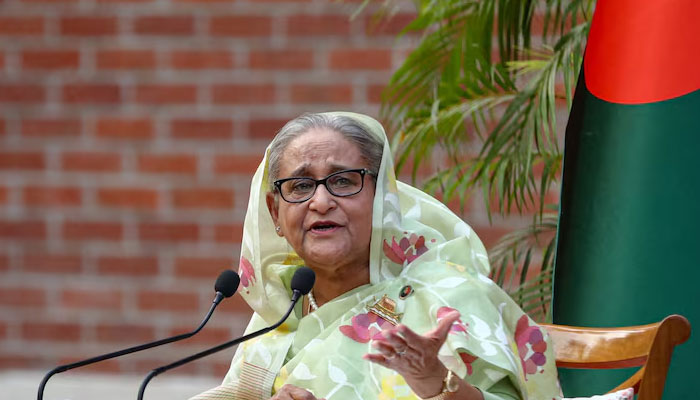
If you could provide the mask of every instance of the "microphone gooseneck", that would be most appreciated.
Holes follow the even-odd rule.
[[[279,321],[270,326],[224,343],[161,367],[152,370],[144,379],[139,389],[138,396],[138,400],[143,400],[145,389],[149,382],[156,376],[162,373],[188,363],[207,356],[243,342],[266,333],[278,327],[288,318],[299,299],[304,295],[308,294],[315,282],[315,273],[309,267],[300,267],[295,272],[291,281],[292,296],[290,304],[286,312]]]
[[[215,284],[216,295],[208,312],[205,317],[196,329],[188,333],[178,335],[144,344],[135,346],[68,364],[58,366],[48,372],[43,378],[39,386],[37,400],[43,400],[43,392],[48,381],[53,375],[70,370],[102,361],[144,350],[163,345],[188,338],[199,332],[209,320],[215,309],[221,301],[225,298],[231,297],[236,291],[240,282],[240,278],[237,273],[231,270],[225,270],[218,277]]]

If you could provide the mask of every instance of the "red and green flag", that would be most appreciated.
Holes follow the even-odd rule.
[[[599,0],[593,17],[585,55],[566,132],[560,218],[555,271],[553,314],[554,323],[583,326],[619,326],[652,323],[674,313],[685,315],[696,331],[687,342],[676,349],[667,378],[664,399],[698,399],[695,383],[700,344],[697,333],[700,329],[700,0]],[[584,372],[563,369],[560,374],[566,396],[599,394],[616,386],[635,371]]]

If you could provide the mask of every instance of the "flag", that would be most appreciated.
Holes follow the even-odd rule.
[[[560,216],[555,267],[553,317],[555,323],[579,326],[620,326],[653,323],[675,313],[684,315],[696,331],[687,342],[676,348],[667,378],[664,399],[689,399],[698,397],[694,384],[700,352],[700,237],[700,0],[599,0],[593,16],[583,63],[566,132]],[[635,370],[582,372],[562,369],[560,375],[565,395],[592,395],[607,392],[632,374]]]

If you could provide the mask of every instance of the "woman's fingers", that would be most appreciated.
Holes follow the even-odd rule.
[[[397,351],[393,344],[385,342],[381,340],[376,340],[372,342],[372,346],[382,354],[386,358],[392,358],[396,356]]]
[[[426,340],[424,336],[420,335],[413,331],[405,325],[401,324],[401,325],[397,326],[397,330],[403,337],[406,343],[411,347],[416,348],[421,348],[423,345],[422,341]]]
[[[414,367],[429,365],[437,361],[437,353],[446,340],[452,326],[460,317],[459,311],[454,311],[442,317],[435,329],[420,335],[403,324],[382,331],[382,338],[374,340],[372,346],[380,353],[370,354],[365,354],[364,359],[398,371],[406,369],[407,372]],[[397,359],[403,361],[396,364]]]
[[[380,364],[386,366],[387,360],[382,354],[374,353],[367,353],[363,355],[363,359]]]
[[[461,317],[458,311],[454,311],[442,317],[435,328],[421,335],[402,324],[382,331],[381,339],[374,339],[373,348],[378,350],[378,353],[364,354],[363,359],[396,371],[403,376],[407,383],[415,393],[434,393],[434,388],[441,386],[445,368],[438,356],[439,350],[445,342],[453,324]]]
[[[411,346],[406,339],[398,334],[395,330],[390,330],[384,334],[385,341],[392,345],[396,352],[405,352]]]
[[[363,355],[363,359],[378,364],[387,368],[394,369],[390,364],[390,359],[387,359],[384,355],[375,353],[365,353],[367,354]]]
[[[449,333],[452,326],[460,317],[460,313],[456,310],[449,313],[442,318],[438,323],[437,327],[433,331],[425,336],[432,336],[438,339],[440,344],[444,343]]]
[[[397,326],[397,330],[403,337],[406,343],[411,347],[419,350],[424,349],[428,341],[436,341],[441,345],[444,343],[452,326],[460,317],[459,311],[453,311],[442,318],[434,329],[421,335],[413,331],[405,325],[401,325]]]
[[[317,400],[317,398],[310,392],[305,389],[296,386],[291,384],[284,384],[271,400]]]

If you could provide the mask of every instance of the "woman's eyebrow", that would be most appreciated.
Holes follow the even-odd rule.
[[[345,165],[332,163],[330,166],[330,173],[334,173],[334,172],[350,169],[356,168]]]
[[[308,163],[304,163],[291,172],[290,175],[291,177],[298,176],[303,176],[308,173],[309,164]]]
[[[312,176],[309,170],[310,168],[310,164],[306,163],[298,167],[290,173],[290,177],[301,176]],[[328,174],[344,170],[356,168],[341,164],[332,163],[329,165]]]

